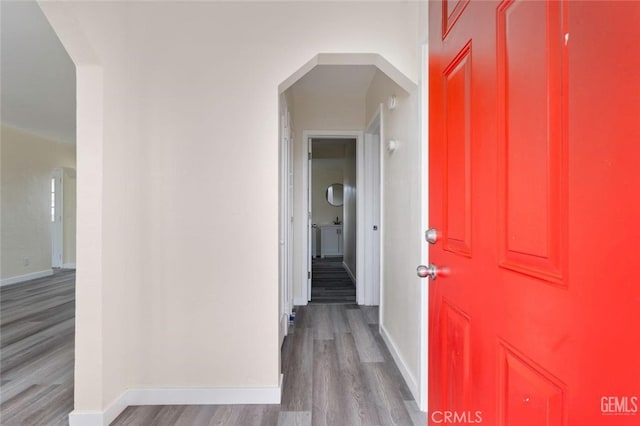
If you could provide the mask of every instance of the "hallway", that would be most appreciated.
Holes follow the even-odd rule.
[[[281,405],[138,406],[128,408],[111,424],[115,425],[164,426],[234,425],[243,426],[327,425],[331,426],[374,425],[425,425],[425,414],[419,412],[411,394],[378,332],[378,308],[348,304],[315,304],[297,308],[295,325],[291,327],[282,347],[282,370],[284,377]],[[2,288],[1,344],[2,402],[0,413],[0,424],[5,425],[66,425],[73,406],[73,351],[75,272],[63,271],[53,276]]]
[[[288,336],[283,347],[283,371],[285,378],[281,408],[283,412],[298,412],[297,416],[310,415],[313,425],[425,425],[426,420],[417,409],[410,392],[378,332],[378,308],[353,305],[312,305],[298,308],[296,323],[292,334]]]
[[[281,405],[158,406],[128,407],[112,425],[165,425],[211,425],[264,426],[315,425],[338,426],[373,425],[401,425],[424,426],[426,422],[425,414],[419,411],[412,396],[377,330],[378,307],[359,307],[355,305],[338,305],[316,304],[297,308],[295,326],[291,327],[282,349],[282,369],[284,379]]]

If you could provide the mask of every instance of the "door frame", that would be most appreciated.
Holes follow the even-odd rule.
[[[54,183],[54,220],[50,222],[51,226],[51,260],[52,268],[62,268],[64,261],[63,241],[64,231],[63,216],[64,212],[63,205],[64,200],[63,191],[63,172],[62,168],[57,168],[52,171],[51,179]]]
[[[429,184],[429,69],[429,50],[428,43],[423,43],[421,47],[421,77],[418,90],[419,102],[419,130],[421,153],[420,181],[422,185],[420,205],[421,209],[421,230],[429,230],[429,196],[428,192]],[[421,305],[420,310],[420,358],[418,391],[420,396],[417,402],[421,411],[427,411],[428,405],[429,347],[428,342],[429,320],[429,280],[422,280],[420,294]],[[420,258],[429,265],[429,245],[424,238],[421,238],[421,251]]]
[[[382,235],[383,212],[382,208],[383,202],[382,171],[382,143],[384,139],[383,112],[383,104],[379,104],[378,109],[369,122],[365,132],[363,149],[364,177],[366,193],[363,202],[367,207],[365,211],[363,228],[363,241],[371,241],[366,237],[377,235],[376,247],[372,250],[365,250],[363,267],[366,274],[373,272],[377,273],[377,280],[366,279],[367,284],[363,297],[365,305],[380,305],[379,313],[380,317],[383,311],[382,306],[383,302],[381,297],[382,291],[382,264],[381,260],[383,240]],[[365,146],[373,143],[378,145],[371,150],[366,150]],[[376,235],[372,231],[371,226],[377,226]],[[368,182],[376,181],[371,189]],[[364,248],[372,248],[372,244],[366,244]],[[373,139],[377,137],[377,142]]]
[[[309,242],[308,219],[310,205],[308,196],[309,190],[309,156],[311,139],[356,139],[356,186],[359,195],[356,199],[356,277],[356,304],[365,305],[365,295],[372,290],[358,283],[366,283],[366,269],[357,265],[364,265],[365,253],[364,234],[365,218],[364,199],[367,193],[367,188],[364,176],[365,161],[364,156],[364,132],[359,130],[303,130],[303,149],[301,154],[302,166],[302,194],[305,194],[302,201],[302,212],[306,212],[308,217],[300,221],[299,231],[302,238],[302,247],[306,247],[305,259],[299,280],[301,291],[301,297],[297,304],[306,305],[310,295],[309,290],[311,266],[311,255]]]
[[[293,236],[294,232],[293,225],[293,137],[291,113],[282,94],[279,104],[283,106],[280,111],[279,176],[279,260],[280,316],[280,344],[282,344],[285,337],[288,333],[289,319],[294,305],[293,296]]]

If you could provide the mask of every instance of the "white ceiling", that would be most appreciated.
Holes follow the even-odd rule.
[[[377,70],[374,65],[317,65],[292,85],[290,89],[295,97],[312,96],[320,96],[335,97],[339,96],[360,98],[364,99]],[[355,143],[354,139],[314,139],[312,154],[314,159],[327,159],[344,158],[346,143]]]
[[[295,96],[313,95],[360,97],[365,97],[377,69],[374,65],[318,65],[306,74],[291,87]]]
[[[75,144],[76,114],[75,67],[65,50],[37,4],[31,1],[8,1],[0,0],[0,64],[1,120],[3,124],[30,132],[48,139]]]

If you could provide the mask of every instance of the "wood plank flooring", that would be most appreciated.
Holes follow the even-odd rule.
[[[297,308],[295,325],[291,329],[282,347],[282,368],[284,379],[281,405],[182,406],[128,407],[112,425],[175,425],[302,426],[410,425],[426,426],[426,415],[420,411],[378,332],[377,308],[343,304],[312,304]]]
[[[419,411],[402,377],[378,332],[377,308],[352,305],[317,304],[297,308],[295,325],[291,328],[282,348],[283,393],[280,405],[143,406],[127,408],[112,425],[169,426],[229,425],[248,426],[328,425],[335,426],[376,425],[426,425],[425,414]],[[0,364],[1,384],[0,425],[66,425],[73,405],[73,358],[75,273],[62,272],[51,277],[1,288],[0,343]]]
[[[348,273],[343,265],[343,256],[338,257],[328,257],[324,258],[316,257],[312,258],[312,277],[311,286],[312,290],[311,303],[343,303],[354,304],[356,300],[356,288]]]
[[[75,271],[58,271],[52,276],[0,288],[0,375],[2,379],[0,391],[0,425],[68,425],[68,414],[73,407],[74,320],[75,312]]]

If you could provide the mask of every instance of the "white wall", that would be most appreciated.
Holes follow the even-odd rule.
[[[78,309],[80,313],[76,355],[76,411],[103,410],[126,388],[221,388],[276,387],[279,381],[278,308],[278,84],[319,52],[378,52],[415,81],[419,68],[415,50],[415,5],[404,3],[179,3],[46,3],[42,6],[50,17],[58,13],[53,25],[67,47],[80,37],[86,39],[87,49],[68,52],[75,62],[86,58],[86,85],[103,86],[104,101],[96,105],[92,120],[102,121],[104,132],[92,135],[90,128],[82,130],[81,93],[79,97],[78,128],[89,136],[88,146],[78,137],[78,243],[86,259],[86,276],[78,275]],[[336,112],[334,118],[319,124],[310,119],[313,106],[294,103],[298,150],[301,129],[333,128],[364,128],[365,114],[361,99],[356,114]],[[97,158],[103,161],[89,170],[81,164],[92,165]],[[98,185],[92,195],[87,191],[92,183]],[[294,157],[299,171],[300,150]],[[247,264],[260,274],[247,273]],[[91,235],[98,244],[87,244]],[[317,31],[319,24],[331,31]],[[78,32],[67,30],[76,23]],[[85,78],[79,66],[78,79]]]
[[[382,282],[381,326],[394,347],[409,377],[405,377],[416,396],[419,384],[421,368],[420,363],[421,282],[415,272],[416,266],[421,263],[421,179],[421,149],[417,119],[418,105],[418,90],[411,94],[407,93],[381,72],[377,71],[369,88],[366,99],[367,116],[370,121],[378,110],[381,102],[386,106],[383,112],[383,144],[382,166],[384,178],[382,182],[383,199],[382,210],[383,223],[381,227],[383,271]],[[398,140],[398,149],[391,153],[385,148],[389,139]],[[391,111],[387,106],[387,100],[392,94],[397,97],[397,108]]]
[[[326,198],[326,191],[329,185],[336,183],[342,184],[344,179],[344,159],[336,159],[322,158],[322,159],[312,159],[312,188],[311,192],[312,204],[312,222],[318,225],[333,224],[337,216],[342,223],[344,217],[343,210],[343,206],[334,206],[329,203]]]
[[[356,183],[356,145],[353,141],[346,144],[344,163],[344,225],[343,229],[344,233],[344,263],[355,277],[357,273],[356,254],[356,232],[357,218],[356,201],[358,193]]]
[[[36,273],[51,271],[51,231],[50,208],[51,177],[54,169],[62,167],[75,167],[76,155],[74,145],[50,140],[2,125],[0,137],[1,167],[1,202],[2,208],[0,245],[2,250],[1,265],[1,277],[5,282]],[[69,214],[65,219],[65,235],[64,254],[65,262],[75,262],[75,248],[71,247],[74,238],[75,224],[74,217]],[[69,198],[65,197],[65,206],[72,201],[73,192],[69,189]]]
[[[149,264],[148,253],[142,243],[148,233],[145,228],[148,199],[148,188],[144,179],[147,156],[143,154],[143,132],[137,131],[141,124],[139,115],[140,101],[133,88],[138,77],[136,63],[127,61],[126,20],[123,4],[109,3],[67,3],[43,2],[39,4],[76,66],[77,89],[77,245],[75,367],[75,411],[100,413],[127,389],[138,383],[139,372],[135,363],[150,336],[141,333],[141,322],[147,320],[149,298],[144,288],[143,272]]]

